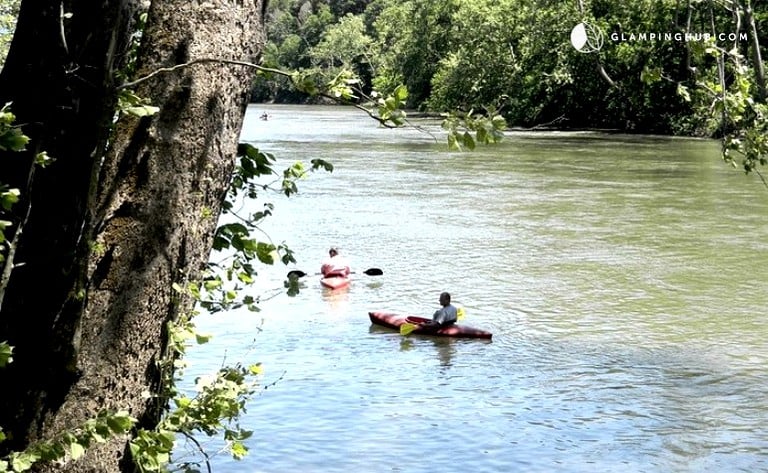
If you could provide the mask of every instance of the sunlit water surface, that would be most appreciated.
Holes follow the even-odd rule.
[[[299,295],[289,298],[281,288],[289,266],[262,269],[255,294],[266,298],[259,313],[241,311],[198,318],[199,329],[215,335],[213,342],[190,350],[188,380],[230,362],[264,363],[263,390],[251,402],[241,424],[254,431],[247,459],[237,462],[222,454],[213,458],[214,472],[631,472],[768,471],[768,348],[766,341],[768,294],[768,189],[719,160],[717,143],[697,140],[571,132],[510,133],[504,144],[463,153],[448,152],[437,122],[417,122],[433,132],[381,129],[370,119],[349,107],[251,106],[242,139],[276,155],[280,169],[297,160],[326,159],[336,167],[332,173],[316,172],[299,184],[301,193],[288,199],[274,196],[275,214],[263,227],[274,243],[286,242],[296,253],[298,268],[313,274],[330,245],[339,246],[358,272],[349,290],[334,293],[321,288],[316,277],[306,277]],[[493,341],[406,336],[370,324],[368,310],[387,310],[430,316],[445,289],[467,310],[466,324],[494,332]],[[382,268],[383,277],[358,274],[370,267]],[[271,115],[267,121],[257,119],[264,110]]]

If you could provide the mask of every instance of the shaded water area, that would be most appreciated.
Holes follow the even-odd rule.
[[[330,245],[337,245],[359,271],[349,289],[334,293],[321,287],[316,277],[307,276],[297,297],[288,297],[280,288],[288,268],[281,265],[261,271],[255,295],[266,297],[258,314],[241,311],[199,317],[198,328],[215,335],[213,342],[191,350],[188,378],[235,361],[264,363],[264,389],[250,405],[241,423],[254,431],[247,459],[237,462],[220,455],[213,460],[214,472],[629,472],[768,471],[768,345],[766,339],[768,296],[768,192],[758,180],[726,166],[719,158],[717,142],[700,140],[568,132],[509,133],[505,143],[464,153],[448,152],[437,122],[419,122],[438,137],[411,129],[388,131],[352,108],[253,105],[241,138],[277,156],[279,170],[296,160],[327,159],[335,165],[334,173],[316,172],[300,183],[296,197],[274,197],[275,213],[263,227],[273,241],[289,243],[299,261],[298,268],[313,274]],[[492,341],[409,336],[371,325],[366,313],[374,309],[430,316],[445,289],[467,310],[465,324],[494,332]],[[383,277],[359,274],[370,266],[383,269]],[[257,119],[266,110],[270,120]]]

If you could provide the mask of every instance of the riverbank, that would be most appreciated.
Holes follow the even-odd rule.
[[[528,127],[512,125],[507,128],[507,132],[587,132],[617,135],[625,134],[675,138],[710,140],[717,140],[718,138],[710,136],[679,134],[665,134],[629,127],[625,128],[571,127],[567,125],[568,119],[561,118],[556,120]],[[324,99],[324,103],[312,104],[280,103],[267,103],[261,102],[249,104],[253,107],[286,106],[337,107],[348,107],[352,109],[357,108],[350,104],[340,104],[333,102],[329,99]],[[412,120],[420,119],[427,120],[431,119],[441,120],[447,117],[445,113],[422,111],[414,109],[404,109],[407,119]],[[375,113],[376,107],[372,105],[362,105]],[[268,115],[264,119],[269,119]]]

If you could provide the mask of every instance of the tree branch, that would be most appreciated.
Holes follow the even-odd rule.
[[[130,88],[147,81],[156,76],[161,74],[173,72],[182,69],[198,64],[208,64],[215,63],[241,66],[255,69],[262,72],[271,73],[291,78],[291,74],[281,70],[264,67],[253,63],[241,61],[216,58],[200,58],[188,62],[169,67],[160,68],[148,74],[133,81],[123,83],[116,88],[119,90]]]
[[[763,103],[768,95],[766,83],[765,69],[761,55],[758,31],[750,2],[747,1],[743,7],[744,9],[745,20],[747,24],[752,41],[752,57],[755,69],[755,77],[757,84],[758,99]]]
[[[172,72],[199,64],[223,64],[241,66],[258,70],[262,72],[276,74],[284,77],[293,78],[292,74],[283,70],[265,67],[257,64],[243,61],[214,58],[200,58],[184,63],[175,65],[170,67],[160,68],[144,76],[132,81],[126,82],[118,86],[117,89],[121,90],[134,87],[151,79],[159,75]],[[353,102],[349,102],[324,92],[318,92],[316,95],[330,100],[340,104],[351,105],[365,113],[381,125],[388,128],[397,128],[397,126],[378,116],[371,110],[362,105]],[[417,129],[421,128],[413,125]]]
[[[15,264],[16,251],[24,228],[29,220],[32,205],[31,201],[31,197],[27,197],[25,204],[27,207],[23,217],[19,222],[13,237],[8,246],[8,251],[0,278],[0,308],[2,306],[6,290],[9,283],[12,271],[16,266],[20,266],[25,263]],[[27,194],[31,196],[32,190],[32,183],[36,165],[33,163],[30,168],[27,180],[26,190]]]
[[[210,456],[205,450],[197,439],[192,435],[186,431],[181,430],[180,433],[188,440],[194,444],[198,451],[204,458],[208,473],[212,473],[212,469],[210,460],[211,460]]]

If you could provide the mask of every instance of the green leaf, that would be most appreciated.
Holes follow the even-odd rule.
[[[275,263],[274,254],[273,252],[276,250],[276,247],[272,244],[262,242],[258,242],[256,249],[257,258],[264,264],[272,265]]]
[[[485,144],[489,143],[490,139],[491,139],[488,133],[485,128],[482,127],[477,130],[477,136],[476,138],[477,142],[483,143]]]
[[[691,97],[687,87],[681,84],[678,84],[677,89],[677,94],[682,97],[684,101],[689,102],[691,101]]]
[[[465,132],[463,136],[463,143],[465,147],[471,150],[475,150],[475,141],[471,134],[469,132]]]
[[[220,278],[215,278],[217,279],[209,280],[204,282],[204,286],[207,291],[211,291],[221,287],[223,283]]]
[[[640,75],[640,79],[645,85],[650,85],[661,80],[662,74],[661,68],[655,67],[647,67],[641,71]]]
[[[269,153],[262,153],[259,149],[248,143],[239,143],[237,153],[240,158],[240,172],[245,181],[252,177],[274,174],[274,172],[271,166],[275,159],[273,155]],[[239,186],[242,187],[242,181]]]
[[[402,85],[400,85],[395,89],[394,94],[395,97],[398,101],[403,102],[407,99],[408,95],[408,91],[406,86]]]
[[[507,126],[507,125],[506,121],[504,117],[500,115],[495,115],[492,119],[492,123],[495,130],[505,130]]]
[[[44,151],[39,153],[35,156],[35,164],[43,168],[52,163],[56,160],[47,154],[48,153]]]
[[[11,128],[4,131],[0,136],[0,150],[20,151],[24,149],[29,140],[29,138],[22,133],[19,128]]]
[[[160,111],[160,107],[154,107],[150,105],[140,105],[135,107],[127,107],[123,109],[124,112],[135,117],[149,117],[155,114]]]
[[[234,442],[231,447],[232,456],[236,459],[241,459],[247,455],[248,450],[243,443],[239,442]]]
[[[72,460],[76,460],[82,456],[85,452],[85,448],[79,443],[75,442],[70,445],[70,453]]]
[[[160,432],[158,438],[162,446],[167,450],[170,451],[173,447],[175,439],[175,436],[173,432],[166,430]]]
[[[248,230],[246,226],[240,223],[231,223],[223,225],[218,228],[218,232],[223,234],[230,235],[248,235]]]
[[[6,210],[10,210],[13,205],[19,201],[20,193],[19,189],[13,188],[0,193],[0,206]]]
[[[460,147],[456,136],[455,133],[449,133],[447,137],[449,149],[454,150],[460,150]]]
[[[13,349],[8,343],[4,341],[5,342],[0,342],[0,368],[5,366],[13,361],[12,355]],[[2,439],[0,437],[0,442]]]
[[[23,472],[28,470],[40,459],[39,455],[25,452],[12,454],[11,459],[11,463],[13,471],[18,472]]]
[[[284,286],[287,290],[286,292],[289,297],[294,297],[300,293],[298,278],[289,278],[284,281]]]
[[[177,397],[174,399],[176,406],[182,409],[188,407],[192,404],[192,400],[189,397],[185,396],[181,395],[183,396]]]
[[[106,421],[107,425],[113,433],[121,434],[126,432],[131,429],[137,420],[132,417],[125,411],[121,411],[107,417]]]
[[[401,126],[405,124],[406,113],[401,110],[394,110],[390,116],[389,120],[394,124],[398,126]]]
[[[139,458],[141,455],[142,451],[142,447],[136,443],[134,442],[130,442],[129,446],[131,454],[133,458]]]

